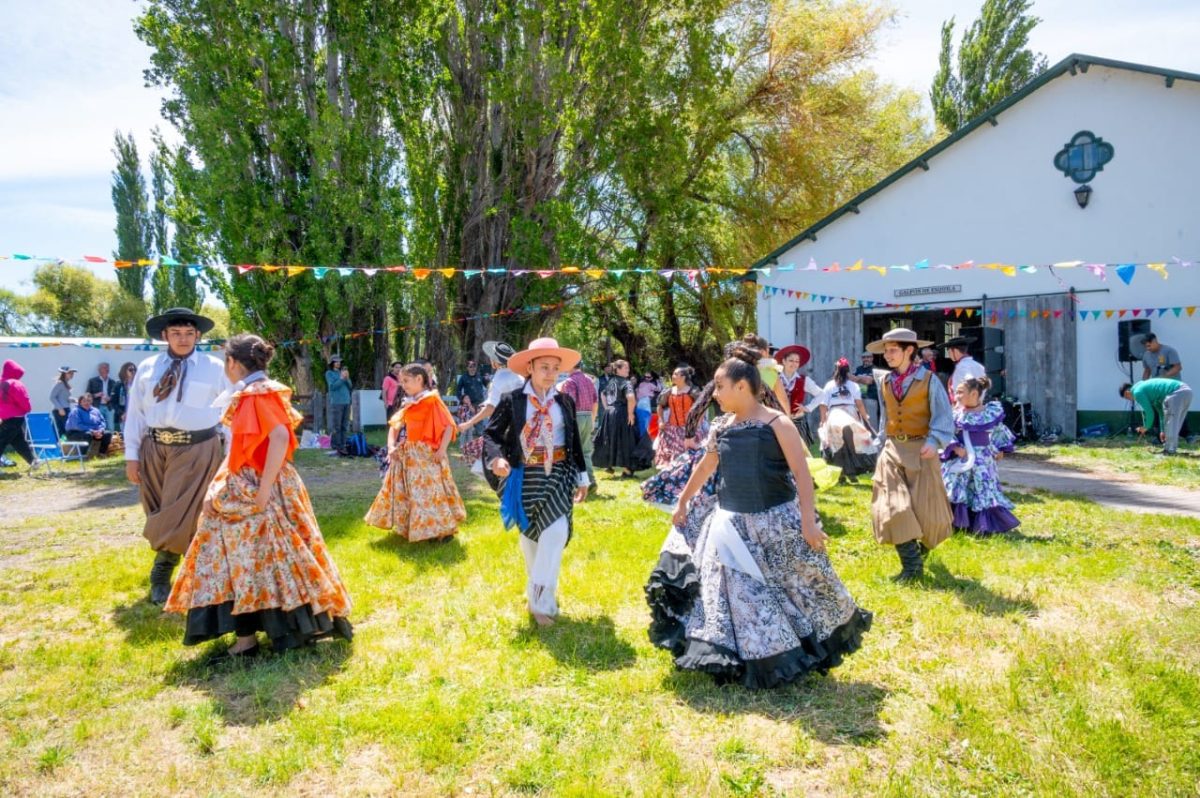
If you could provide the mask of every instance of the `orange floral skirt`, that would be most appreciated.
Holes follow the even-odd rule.
[[[188,614],[184,644],[194,644],[232,631],[247,634],[247,618],[254,616],[252,627],[266,631],[276,648],[288,648],[334,633],[349,639],[351,631],[347,618],[352,603],[325,545],[306,488],[291,463],[284,463],[265,511],[259,513],[253,504],[261,476],[249,466],[232,475],[222,466],[207,492],[214,512],[201,514],[198,530],[189,547],[164,610]]]
[[[412,542],[452,537],[458,530],[458,526],[466,517],[466,510],[456,485],[447,459],[435,459],[433,448],[421,443],[403,443],[401,447],[402,459],[390,463],[379,492],[364,519],[369,525],[392,530],[405,539]]]

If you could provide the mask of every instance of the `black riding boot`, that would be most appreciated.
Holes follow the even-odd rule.
[[[155,604],[161,605],[166,602],[170,594],[172,586],[172,575],[175,567],[180,560],[180,555],[167,551],[160,551],[156,553],[154,563],[150,572],[150,601]]]
[[[903,570],[892,579],[902,582],[920,579],[923,575],[923,558],[920,544],[915,539],[895,546]]]

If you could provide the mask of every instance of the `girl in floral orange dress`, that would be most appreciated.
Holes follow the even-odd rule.
[[[230,400],[222,418],[233,436],[228,455],[210,485],[198,527],[164,610],[187,614],[184,645],[193,645],[235,631],[237,642],[216,659],[255,657],[260,651],[256,632],[265,632],[276,651],[291,649],[334,634],[349,640],[351,600],[328,553],[307,492],[291,461],[297,443],[293,429],[302,419],[290,405],[291,389],[266,377],[265,369],[275,349],[256,335],[243,334],[232,337],[226,345],[225,372],[233,386],[219,401]]]
[[[458,524],[466,518],[466,511],[449,467],[447,448],[457,432],[454,419],[438,393],[425,366],[413,363],[401,369],[400,382],[406,397],[403,405],[389,420],[388,447],[390,464],[381,489],[364,519],[369,525],[392,530],[410,542],[449,538],[458,532]]]

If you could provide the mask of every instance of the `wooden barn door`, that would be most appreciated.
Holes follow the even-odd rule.
[[[1077,346],[1074,307],[1067,293],[1059,293],[1009,299],[988,299],[983,309],[984,324],[1004,330],[1004,354],[1006,393],[1032,405],[1043,426],[1054,425],[1061,428],[1066,439],[1071,441],[1076,437],[1077,389]]]
[[[859,364],[858,354],[863,350],[863,314],[861,309],[845,309],[841,310],[803,311],[795,313],[795,336],[793,342],[805,346],[812,352],[812,361],[804,370],[822,386],[832,377],[836,360],[845,356],[854,368]],[[782,342],[773,342],[778,346],[783,346]]]

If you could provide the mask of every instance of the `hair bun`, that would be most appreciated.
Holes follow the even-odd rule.
[[[761,356],[760,351],[740,341],[735,341],[728,345],[725,352],[726,358],[735,358],[756,367]]]

